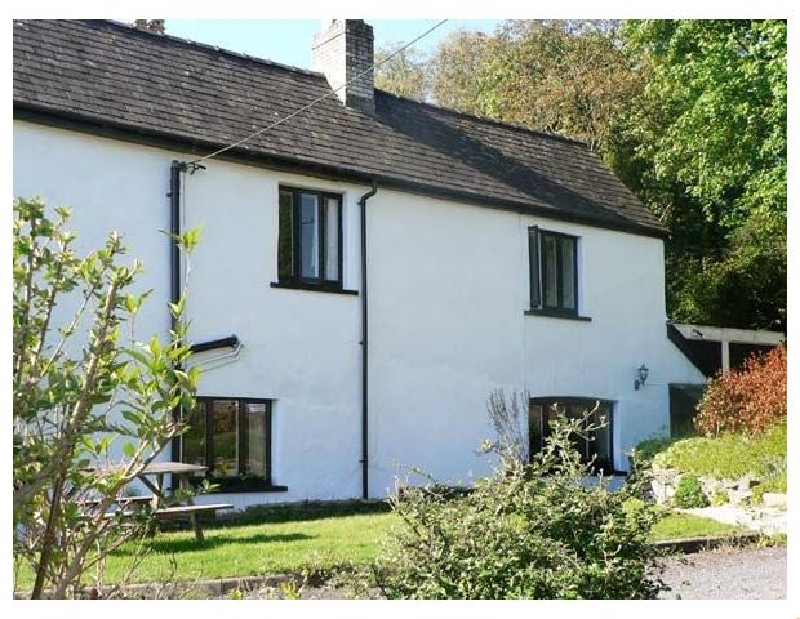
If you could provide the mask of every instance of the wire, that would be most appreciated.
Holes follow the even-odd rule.
[[[448,21],[444,19],[418,36],[410,42],[396,50],[378,63],[374,63],[367,69],[335,89],[318,98],[288,115],[269,125],[251,134],[240,140],[189,163],[194,164],[210,159],[227,151],[237,147],[269,130],[274,128],[292,118],[316,105],[371,71],[407,49],[420,40],[428,35]]]
[[[317,44],[312,46],[311,51],[313,51],[332,41],[346,33],[346,30],[342,30],[342,31],[331,37]]]

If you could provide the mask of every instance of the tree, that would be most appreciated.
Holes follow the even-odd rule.
[[[142,266],[136,260],[131,267],[117,264],[125,251],[120,235],[111,232],[104,247],[80,258],[73,249],[75,235],[65,230],[70,211],[58,207],[52,220],[41,200],[17,199],[14,206],[13,284],[13,499],[15,560],[27,560],[36,574],[32,598],[42,597],[46,587],[52,587],[54,597],[63,598],[79,585],[89,568],[101,566],[106,555],[143,532],[146,523],[126,528],[119,517],[107,517],[110,506],[146,466],[183,428],[173,412],[183,407],[192,408],[197,369],[182,369],[189,352],[183,315],[184,300],[169,305],[176,325],[165,345],[155,336],[145,344],[134,341],[134,319],[149,293],[133,293],[133,283]],[[187,251],[197,243],[199,233],[190,230],[178,240]],[[56,324],[57,308],[74,308],[66,323]],[[96,501],[97,509],[86,509],[88,499]],[[127,337],[122,336],[125,325],[130,329]]]
[[[627,23],[623,30],[628,52],[648,73],[646,87],[623,123],[626,156],[617,157],[615,168],[629,183],[633,180],[634,189],[673,231],[667,247],[668,305],[672,319],[747,328],[786,328],[786,22],[778,20],[648,20]]]
[[[375,54],[376,69],[375,76],[375,87],[390,92],[399,96],[422,101],[427,100],[429,87],[426,69],[426,59],[412,48],[397,52],[402,47],[403,43],[397,43],[386,48],[377,50]]]

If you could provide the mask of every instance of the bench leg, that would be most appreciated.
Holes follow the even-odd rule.
[[[204,535],[201,524],[199,518],[199,514],[193,512],[190,517],[195,533],[196,541],[203,543],[204,541]]]

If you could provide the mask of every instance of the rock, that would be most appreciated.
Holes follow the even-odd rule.
[[[745,505],[749,504],[752,497],[752,491],[748,490],[729,490],[728,493],[729,499],[731,504],[735,506]]]
[[[779,508],[786,509],[787,505],[787,494],[783,493],[763,493],[763,502],[765,507]]]
[[[678,469],[654,469],[652,482],[651,484],[653,497],[657,503],[661,505],[668,504],[671,500],[675,493],[675,489],[680,477]]]

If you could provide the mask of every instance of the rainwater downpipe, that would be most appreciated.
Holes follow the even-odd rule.
[[[169,196],[169,229],[170,257],[169,261],[170,283],[170,303],[177,304],[180,298],[180,252],[179,237],[181,232],[180,221],[181,187],[181,175],[186,169],[186,163],[173,160],[170,169]],[[176,437],[171,440],[172,461],[181,461],[180,444],[180,439]],[[174,333],[178,326],[176,318],[170,311],[170,328]],[[181,413],[180,409],[176,408],[172,411],[174,419],[179,420]],[[180,364],[175,369],[181,370]]]
[[[366,500],[369,496],[369,462],[368,453],[369,423],[368,394],[368,307],[367,284],[367,257],[366,234],[366,201],[377,193],[377,183],[373,180],[371,190],[361,196],[358,201],[360,209],[360,236],[361,292],[361,299],[362,335],[361,339],[362,353],[362,415],[361,432],[362,454],[361,462],[362,466],[362,498]]]
[[[170,303],[177,304],[180,299],[180,249],[178,239],[181,233],[180,224],[181,182],[181,174],[186,168],[186,163],[173,160],[170,169],[170,189],[168,195],[170,199],[170,224],[169,228],[170,236]],[[171,328],[174,332],[178,326],[174,315],[170,312],[170,322]]]

